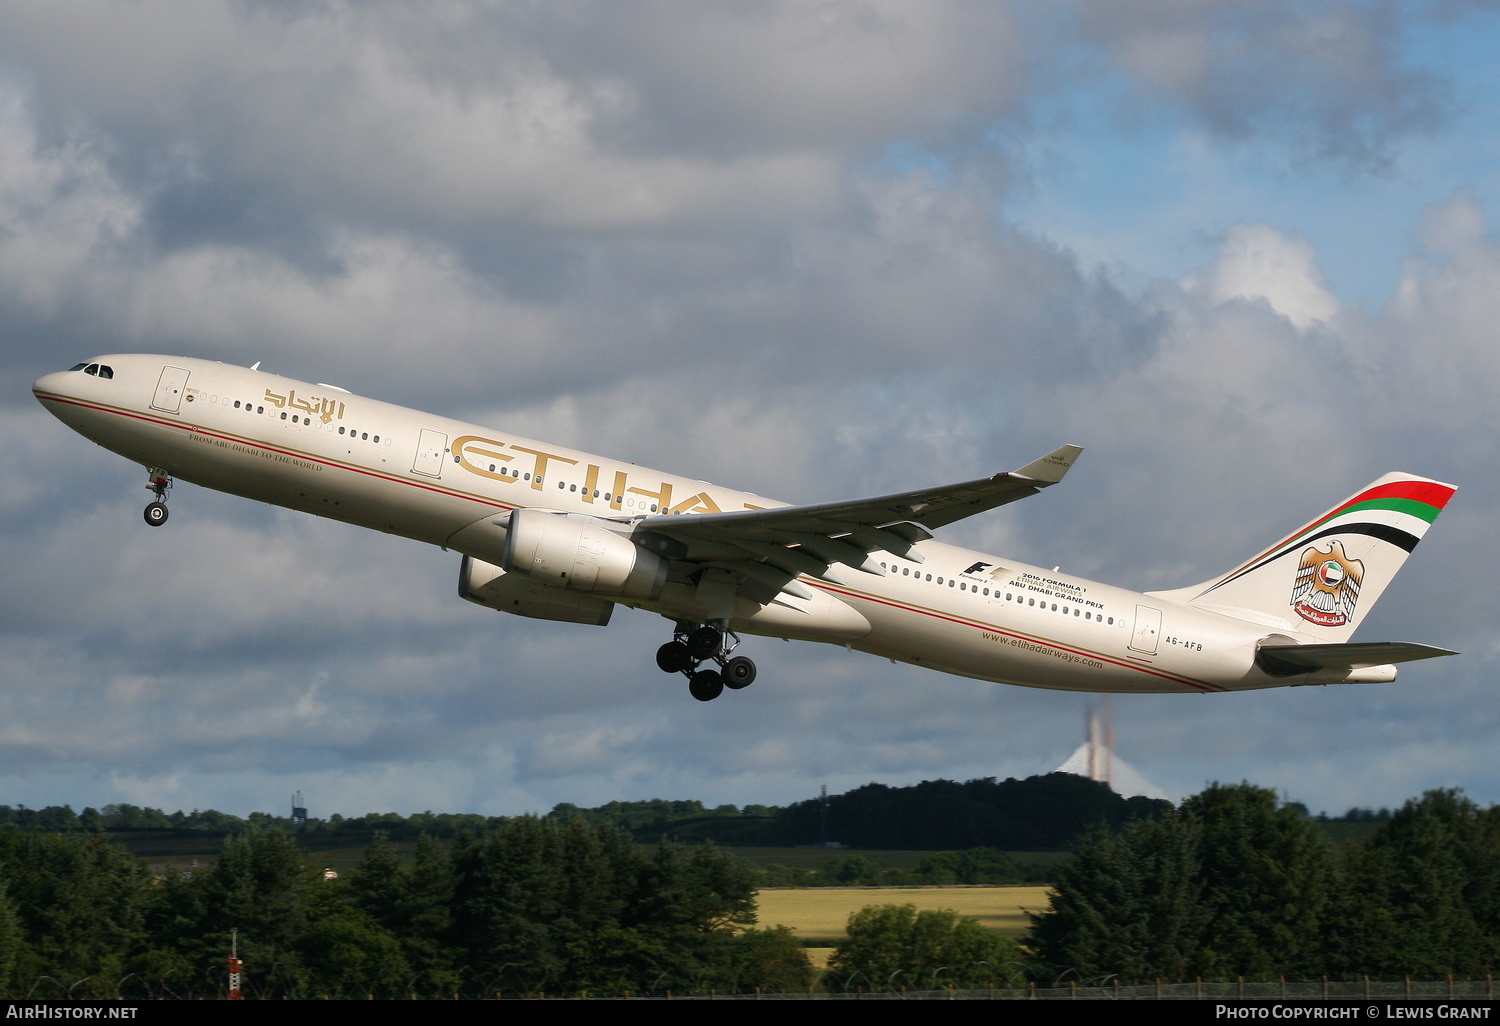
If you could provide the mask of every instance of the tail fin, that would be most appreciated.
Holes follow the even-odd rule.
[[[1422,536],[1456,490],[1454,486],[1402,473],[1389,473],[1230,572],[1193,587],[1153,594],[1271,626],[1281,624],[1328,642],[1345,642],[1390,582]]]

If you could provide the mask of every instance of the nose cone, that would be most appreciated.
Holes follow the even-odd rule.
[[[86,383],[95,380],[81,373],[71,372],[54,372],[37,379],[33,385],[33,394],[47,411],[72,428],[85,433],[81,418],[86,416],[87,406],[80,402]]]
[[[33,385],[33,393],[45,406],[47,398],[57,396],[66,396],[72,394],[69,388],[69,379],[74,376],[66,372],[55,372],[43,376],[35,381]]]

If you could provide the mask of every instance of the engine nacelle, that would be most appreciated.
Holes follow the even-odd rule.
[[[502,568],[465,555],[462,564],[459,582],[459,596],[465,600],[501,611],[532,618],[602,626],[608,624],[614,605],[609,600],[576,592],[566,592],[517,575],[507,574]]]
[[[549,587],[628,599],[654,600],[659,597],[667,578],[668,560],[637,546],[628,536],[596,525],[585,518],[535,509],[518,509],[510,515],[502,566],[507,573],[518,574]]]

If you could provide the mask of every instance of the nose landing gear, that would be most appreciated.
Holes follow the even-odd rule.
[[[149,468],[147,489],[153,492],[156,498],[145,507],[144,514],[145,522],[152,527],[162,526],[168,520],[168,510],[165,504],[168,492],[172,486],[172,480],[168,472],[160,468]]]
[[[690,695],[700,701],[710,701],[719,696],[725,688],[738,689],[748,686],[756,678],[756,667],[752,660],[743,656],[730,657],[741,639],[728,628],[727,620],[717,624],[696,624],[679,620],[674,631],[674,640],[658,648],[656,659],[659,668],[668,673],[681,673],[688,677]],[[711,661],[719,665],[719,669],[700,669],[700,664]]]

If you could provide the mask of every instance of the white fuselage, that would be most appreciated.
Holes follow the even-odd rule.
[[[626,520],[664,513],[688,515],[785,506],[755,495],[360,397],[336,388],[208,361],[144,355],[98,357],[114,374],[108,379],[72,371],[46,375],[34,387],[47,409],[79,432],[126,458],[202,486],[411,538],[498,564],[504,537],[493,525],[498,515],[526,507]],[[737,603],[733,626],[746,632],[835,643],[899,661],[988,681],[1068,690],[1138,692],[1210,692],[1324,681],[1267,676],[1254,666],[1255,642],[1273,632],[1301,639],[1286,623],[1255,623],[926,539],[918,544],[922,563],[877,551],[878,573],[840,567],[846,585],[804,575],[799,583],[816,594],[792,614],[776,604]],[[692,584],[670,580],[655,600],[616,600],[682,620],[699,616]]]

